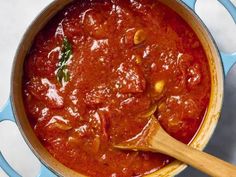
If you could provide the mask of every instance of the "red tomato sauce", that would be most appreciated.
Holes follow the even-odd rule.
[[[155,0],[122,0],[108,1],[91,0],[89,1],[76,1],[68,5],[53,18],[38,34],[26,58],[24,66],[23,93],[26,112],[33,129],[41,142],[56,159],[68,167],[85,175],[98,177],[113,176],[141,176],[158,170],[173,160],[169,157],[155,153],[123,151],[113,148],[113,145],[128,139],[140,132],[148,121],[151,114],[155,115],[165,130],[175,138],[185,143],[189,143],[197,131],[204,117],[209,101],[211,87],[209,65],[202,45],[193,31],[180,16],[167,7]]]

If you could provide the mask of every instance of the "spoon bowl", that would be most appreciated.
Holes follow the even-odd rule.
[[[141,132],[132,138],[120,144],[113,146],[116,148],[126,150],[141,151],[145,151],[156,152],[171,156],[187,164],[192,166],[201,171],[211,176],[218,177],[236,177],[236,166],[232,165],[211,155],[195,149],[191,147],[180,142],[169,135],[161,126],[153,114],[149,121]]]

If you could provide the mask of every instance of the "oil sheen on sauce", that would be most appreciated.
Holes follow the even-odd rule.
[[[155,114],[164,129],[171,135],[182,142],[189,143],[197,131],[202,121],[208,105],[210,94],[210,74],[207,59],[201,44],[192,29],[173,11],[155,0],[94,0],[86,1],[78,0],[68,5],[53,18],[37,35],[24,64],[23,95],[26,112],[33,129],[41,142],[56,159],[68,167],[84,175],[95,177],[104,177],[108,176],[117,177],[141,176],[158,170],[173,160],[169,157],[155,153],[123,151],[113,148],[113,145],[128,139],[139,133],[148,121],[151,115]]]

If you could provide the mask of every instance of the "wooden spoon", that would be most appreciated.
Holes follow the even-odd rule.
[[[197,169],[211,176],[218,177],[236,177],[236,166],[233,165],[226,162],[206,153],[202,152],[184,144],[173,138],[165,132],[165,131],[154,116],[151,117],[148,123],[140,133],[134,137],[120,144],[113,146],[120,149],[138,151],[146,151],[157,152],[168,155],[196,168]]]

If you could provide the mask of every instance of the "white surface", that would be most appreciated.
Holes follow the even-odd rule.
[[[0,111],[1,108],[8,98],[11,66],[15,51],[19,42],[19,41],[27,27],[39,12],[48,4],[53,0],[0,0],[1,7],[0,16],[0,27],[1,31],[0,36],[0,50],[1,48],[0,57],[0,84],[1,88],[0,97]],[[10,122],[2,122],[0,125],[0,149],[11,164],[23,177],[32,177],[36,175],[39,170],[39,163],[25,144],[22,139],[16,126]],[[206,23],[217,41],[219,46],[225,51],[230,52],[236,52],[236,26],[227,11],[215,0],[198,0],[196,7],[197,12]],[[0,169],[0,177],[5,177],[6,174]],[[231,0],[235,4],[236,6],[236,0]]]
[[[0,148],[2,153],[5,158],[14,170],[15,169],[21,176],[28,177],[34,177],[38,175],[40,170],[41,165],[37,158],[34,156],[23,139],[15,123],[14,123],[10,121],[5,121],[0,124],[0,141],[1,139]]]
[[[198,0],[196,4],[195,9],[197,13],[207,26],[210,31],[214,37],[217,43],[219,48],[224,52],[228,53],[232,53],[236,52],[236,34],[235,36],[236,30],[236,25],[228,11],[217,1],[215,0]],[[236,3],[236,0],[232,0],[232,2]]]

